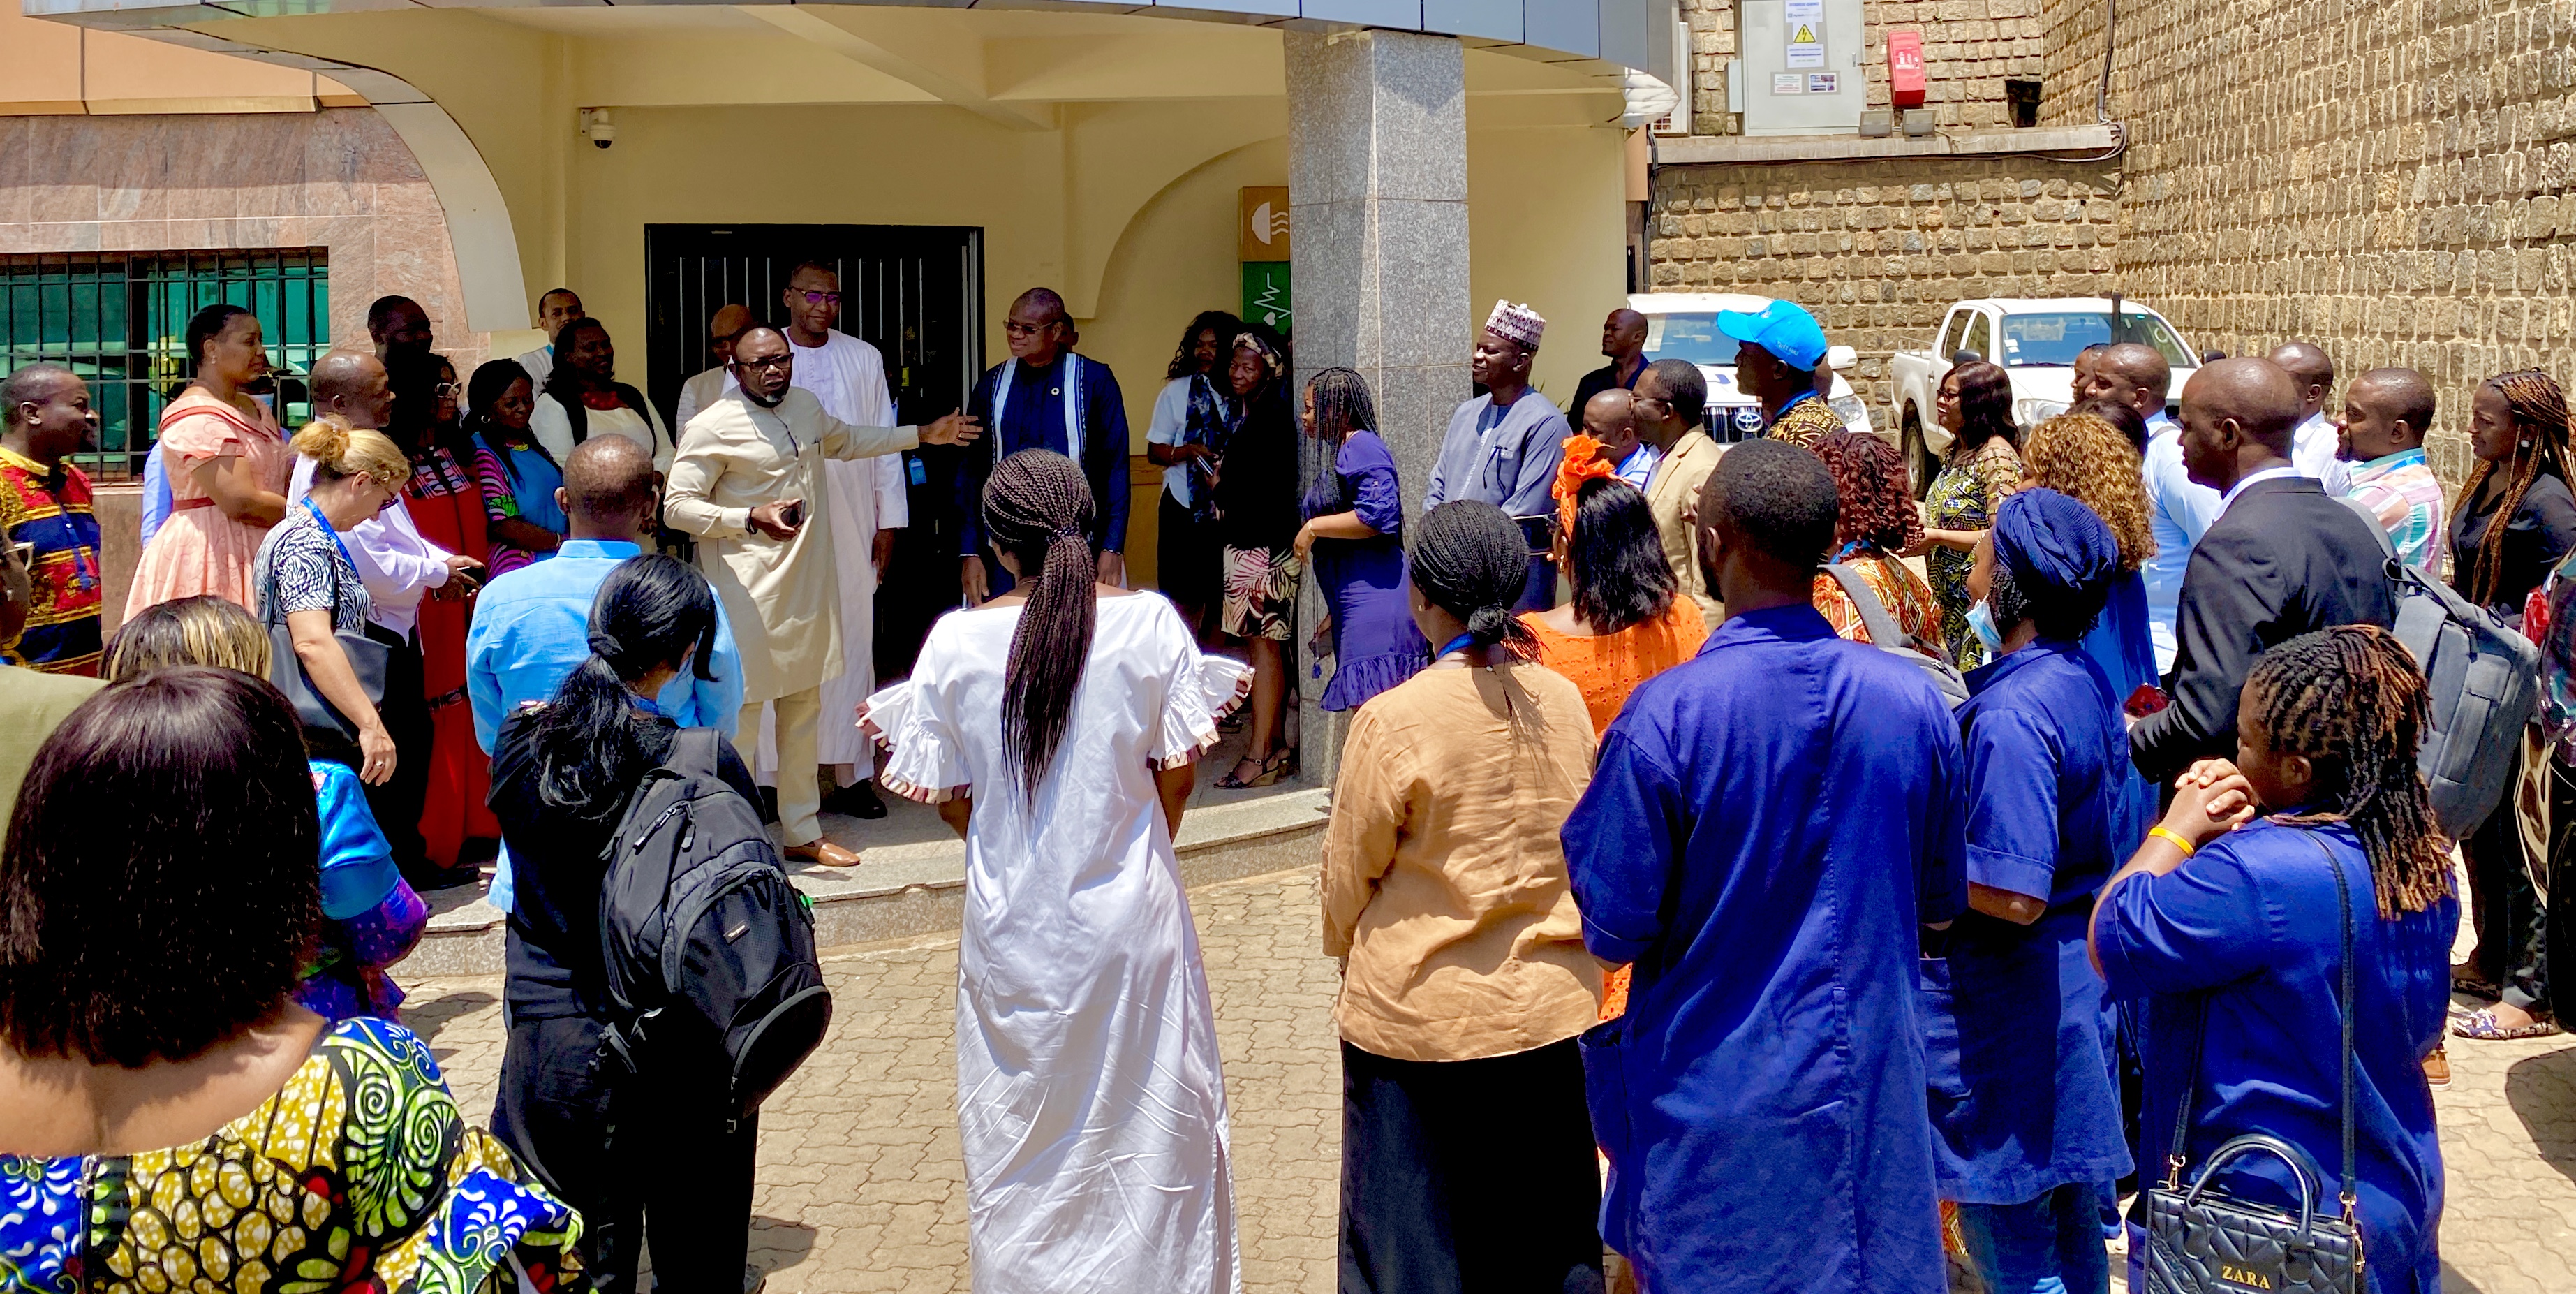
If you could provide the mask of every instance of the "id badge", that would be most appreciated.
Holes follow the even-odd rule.
[[[927,484],[926,466],[916,454],[908,453],[904,455],[909,484],[915,488]]]

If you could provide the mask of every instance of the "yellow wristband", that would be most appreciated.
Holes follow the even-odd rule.
[[[2152,828],[2148,834],[2152,838],[2161,838],[2173,844],[2188,858],[2196,854],[2196,846],[2180,834],[2159,825]]]

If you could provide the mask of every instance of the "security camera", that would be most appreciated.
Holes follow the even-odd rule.
[[[617,131],[606,109],[584,109],[581,113],[581,133],[592,142],[595,147],[604,150],[609,149],[615,140]]]

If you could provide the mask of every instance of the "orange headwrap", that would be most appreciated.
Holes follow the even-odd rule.
[[[1551,488],[1551,496],[1557,503],[1560,531],[1570,542],[1579,489],[1588,480],[1615,477],[1617,468],[1601,456],[1603,443],[1579,431],[1563,441],[1563,457],[1557,477]]]

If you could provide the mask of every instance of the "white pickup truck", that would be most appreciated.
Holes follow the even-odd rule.
[[[2110,297],[2035,299],[1979,299],[1956,302],[1949,308],[1931,349],[1895,352],[1890,363],[1899,446],[1912,470],[1917,497],[1926,492],[1952,437],[1934,417],[1934,395],[1960,352],[1970,352],[2003,366],[2011,382],[2013,421],[2024,430],[2072,404],[2073,360],[2085,347],[2115,341]],[[2117,339],[2153,345],[2173,367],[2168,399],[2175,399],[2200,360],[2171,323],[2150,307],[2126,300],[2119,303],[2120,321]]]

